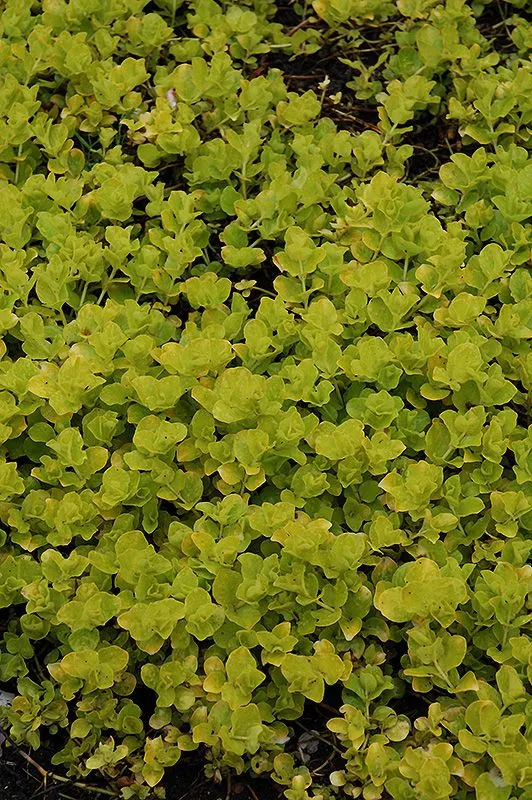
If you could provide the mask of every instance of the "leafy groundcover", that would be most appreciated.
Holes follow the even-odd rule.
[[[166,769],[195,757],[213,779],[269,777],[288,800],[360,797],[366,800],[528,800],[532,799],[531,590],[532,469],[531,398],[532,85],[530,4],[457,0],[237,0],[6,0],[1,18],[0,159],[0,600],[1,612],[0,685],[17,696],[0,713],[8,740],[23,747],[53,746],[55,770],[82,784],[104,774],[123,799],[161,797]],[[313,740],[322,746],[321,765],[309,756]],[[315,731],[301,744],[302,719]]]

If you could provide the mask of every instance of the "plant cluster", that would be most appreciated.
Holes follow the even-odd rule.
[[[292,800],[356,797],[373,800],[531,800],[532,550],[531,318],[532,168],[532,28],[521,0],[506,4],[452,0],[323,0],[293,5],[301,21],[287,28],[275,0],[7,0],[0,22],[0,334],[0,682],[18,693],[0,716],[12,740],[38,748],[42,739],[58,742],[53,762],[78,780],[97,772],[122,781],[122,798],[148,798],[179,759],[199,749],[213,778],[232,771],[271,776]],[[293,745],[293,723],[336,697],[325,731],[335,755],[329,770],[314,776]],[[349,75],[341,92],[328,91],[328,78],[296,92],[286,77],[293,59],[324,54]],[[410,178],[429,129],[439,136],[427,174]],[[349,128],[358,102],[375,122]]]

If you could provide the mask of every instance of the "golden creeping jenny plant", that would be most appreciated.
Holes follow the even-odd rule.
[[[147,798],[184,754],[199,750],[210,776],[246,772],[274,777],[290,800],[349,798],[377,800],[531,800],[532,550],[531,320],[532,294],[531,34],[524,0],[504,4],[505,18],[491,31],[484,21],[500,4],[456,0],[323,0],[292,5],[304,24],[286,26],[274,0],[68,0],[7,0],[0,22],[0,605],[3,609],[0,684],[17,692],[0,717],[12,740],[37,748],[43,739],[55,745],[54,765],[79,779],[99,771],[122,782],[122,798]],[[298,756],[294,723],[324,702],[331,715],[323,731],[338,756],[317,775]],[[318,79],[296,92],[290,59],[322,50],[344,71],[343,98]],[[412,170],[421,156],[433,164],[416,177]],[[433,128],[442,134],[432,151],[425,140]],[[356,117],[360,101],[373,118]]]

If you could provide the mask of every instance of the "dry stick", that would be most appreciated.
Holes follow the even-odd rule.
[[[253,799],[254,800],[259,800],[259,799],[256,793],[252,787],[248,784],[246,784],[250,794],[252,795]]]
[[[49,771],[48,776],[51,780],[67,783],[71,786],[85,790],[85,791],[103,794],[112,797],[118,797],[117,793],[111,790],[89,785],[82,782],[72,781],[71,779],[63,777]]]
[[[117,797],[117,793],[103,788],[91,786],[81,782],[77,782],[49,771],[48,771],[35,761],[31,756],[26,753],[8,736],[4,734],[8,742],[16,749],[20,756],[35,768],[43,778],[45,785],[48,779],[69,784],[74,787],[83,789],[90,792],[95,792],[113,797]]]
[[[334,756],[334,752],[332,752],[325,761],[313,770],[312,769],[311,775],[320,777],[320,771],[331,762]]]
[[[356,118],[345,112],[340,111],[339,109],[335,108],[332,115],[339,115],[347,119],[357,123],[361,124],[366,127],[376,131],[380,133],[380,129],[375,125],[360,118]]]
[[[30,800],[37,800],[37,798],[48,796],[50,793],[55,791],[55,787],[51,784],[50,785],[39,791],[35,793],[31,796]],[[58,794],[61,796],[61,793]]]
[[[311,20],[305,19],[287,32],[287,36],[291,36],[300,29],[310,24],[311,24]]]
[[[25,775],[30,779],[40,785],[42,784],[40,777],[33,772],[34,771],[30,769],[30,765],[28,764],[25,770]]]
[[[181,795],[177,800],[185,800],[185,798],[189,797],[192,790],[196,787],[202,776],[200,774],[185,793],[185,794]],[[199,785],[202,786],[204,785],[208,782],[205,780]]]
[[[226,800],[230,800],[232,787],[231,773],[228,773],[227,778],[227,785]]]
[[[331,712],[336,715],[340,714],[339,710],[328,704],[324,702],[321,702],[317,704],[322,708],[326,709],[327,711]]]
[[[348,108],[352,111],[357,111],[368,112],[368,106],[364,106],[349,104]],[[337,105],[331,101],[330,97],[326,97],[324,101],[326,105],[331,105],[333,108],[333,110],[337,109]],[[347,113],[346,111],[342,113]]]
[[[294,723],[300,728],[307,733],[311,734],[315,738],[322,741],[326,744],[333,750],[341,755],[342,751],[328,739],[320,734],[316,731],[308,728],[300,722],[298,720],[294,720]]]
[[[37,798],[43,797],[47,795],[52,791],[54,790],[54,789],[53,785],[49,785],[38,791],[31,796],[31,800],[37,800]]]
[[[17,750],[20,755],[39,772],[45,781],[46,781],[50,774],[30,756],[22,750],[8,737],[6,738]]]

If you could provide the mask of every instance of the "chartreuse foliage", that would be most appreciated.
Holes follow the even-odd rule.
[[[272,0],[42,0],[7,0],[1,19],[0,73],[0,602],[5,620],[0,647],[0,682],[18,693],[1,718],[14,740],[35,747],[52,733],[56,765],[80,780],[97,770],[123,781],[122,797],[146,798],[183,754],[199,749],[213,777],[230,770],[273,776],[289,800],[361,797],[365,800],[528,800],[532,799],[530,591],[532,587],[531,273],[532,209],[530,25],[523,0],[504,5],[505,18],[490,31],[482,21],[501,5],[461,0],[320,0],[294,5],[308,22],[284,28]],[[299,94],[266,59],[313,53],[325,46],[334,50],[349,75],[346,87],[376,118],[364,131],[340,130],[326,113],[341,101],[310,81]],[[298,757],[293,724],[325,699],[339,706],[326,724],[339,758],[314,776]],[[452,149],[418,184],[407,175],[424,149],[419,121]]]

